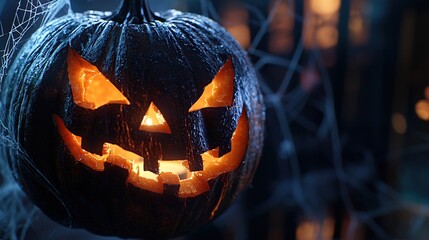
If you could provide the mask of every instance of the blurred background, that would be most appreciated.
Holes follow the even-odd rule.
[[[350,240],[373,239],[427,239],[429,234],[429,116],[429,1],[423,0],[241,0],[159,0],[150,2],[154,10],[163,11],[171,8],[198,13],[212,18],[224,26],[247,51],[257,71],[267,108],[266,137],[262,159],[251,188],[240,196],[235,205],[214,222],[181,239],[226,239],[317,240],[345,239]],[[0,0],[0,47],[3,65],[13,58],[13,49],[18,49],[38,26],[49,4],[56,1],[31,0],[13,1]],[[70,230],[52,223],[41,214],[35,213],[33,222],[29,225],[26,239],[111,239],[95,236],[81,230]],[[72,0],[72,11],[81,12],[91,9],[105,11],[116,9],[119,0]]]

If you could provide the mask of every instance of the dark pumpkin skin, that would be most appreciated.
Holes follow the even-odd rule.
[[[19,146],[9,146],[4,149],[17,179],[34,203],[55,221],[68,226],[85,228],[97,234],[129,237],[168,238],[184,234],[209,221],[226,209],[241,190],[248,186],[258,163],[263,137],[264,107],[254,71],[245,53],[225,30],[212,20],[198,15],[171,10],[154,16],[146,6],[138,13],[140,1],[125,0],[123,9],[112,17],[100,13],[74,14],[57,19],[38,30],[21,50],[2,85],[1,98],[6,110],[3,121],[7,123],[7,130],[1,133],[16,142]],[[203,169],[198,157],[200,153],[219,146],[221,155],[230,151],[230,138],[244,109],[249,123],[249,141],[246,154],[240,166],[232,172],[225,173],[210,181],[210,190],[195,197],[177,198],[177,186],[164,186],[164,194],[150,192],[127,183],[128,170],[106,163],[104,172],[97,172],[74,159],[60,137],[52,116],[57,115],[63,119],[67,128],[83,138],[83,148],[97,154],[103,142],[110,142],[142,155],[149,170],[157,172],[156,162],[160,153],[164,159],[189,159],[191,171]],[[106,105],[94,110],[83,109],[74,103],[67,71],[67,55],[69,47],[73,49],[89,62],[97,67],[132,103],[128,106],[114,104]],[[209,108],[189,113],[189,109],[224,64],[231,56],[235,73],[233,103],[232,107]],[[151,101],[156,104],[166,119],[172,131],[171,135],[139,132],[134,128],[142,118]],[[142,148],[140,143],[153,139],[158,143],[149,148]],[[134,144],[129,144],[128,138],[132,138]]]

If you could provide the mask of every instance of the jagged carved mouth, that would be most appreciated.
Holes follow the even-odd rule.
[[[218,155],[218,149],[213,149],[201,154],[203,161],[203,170],[199,171],[190,171],[187,159],[177,160],[159,160],[159,174],[143,170],[144,161],[142,157],[135,153],[128,151],[117,145],[104,142],[102,155],[91,153],[83,149],[81,145],[82,141],[81,137],[74,134],[68,130],[60,116],[53,115],[58,131],[62,139],[75,160],[96,171],[104,171],[105,163],[109,163],[128,170],[129,173],[127,181],[137,187],[150,191],[158,193],[163,193],[166,186],[177,185],[177,196],[182,198],[195,197],[211,189],[207,181],[215,178],[224,173],[232,172],[241,164],[247,149],[249,134],[249,125],[245,110],[243,109],[236,128],[231,139],[231,151],[220,157]]]

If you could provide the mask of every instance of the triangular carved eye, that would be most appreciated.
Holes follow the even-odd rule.
[[[143,131],[152,132],[164,133],[171,134],[171,130],[163,115],[162,114],[153,102],[152,102],[149,107],[143,119],[139,128],[139,130]]]
[[[106,104],[117,104],[130,105],[129,101],[96,67],[81,57],[76,51],[69,47],[67,60],[68,68],[68,75],[70,83],[74,102],[79,106],[83,108],[94,110]]]
[[[199,99],[193,104],[189,110],[191,112],[199,110],[204,108],[215,107],[219,107],[232,106],[234,89],[234,70],[233,66],[232,59],[231,56],[220,70],[211,83],[206,86],[203,93]]]

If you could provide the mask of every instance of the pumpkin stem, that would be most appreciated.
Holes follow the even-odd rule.
[[[164,21],[164,19],[154,14],[150,8],[147,0],[123,0],[122,4],[119,10],[114,14],[107,19],[121,23],[140,24],[152,22],[156,20]]]

